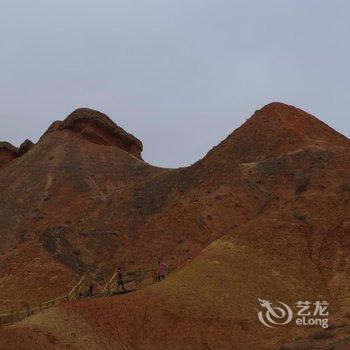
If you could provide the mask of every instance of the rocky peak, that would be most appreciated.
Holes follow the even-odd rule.
[[[8,142],[0,141],[0,168],[6,165],[16,158],[20,157],[28,151],[34,146],[34,143],[27,139],[23,142],[19,148],[16,147],[12,145],[12,144]]]
[[[6,165],[10,162],[17,157],[17,155],[18,149],[14,146],[8,142],[1,141],[0,144],[0,168]]]
[[[127,152],[140,159],[142,159],[141,154],[143,147],[142,142],[132,135],[128,133],[123,129],[117,125],[106,115],[98,111],[86,108],[79,108],[73,112],[63,121],[55,121],[46,132],[45,135],[62,130],[69,130],[80,135],[91,142],[101,145],[111,146],[115,146]]]
[[[31,141],[27,139],[20,145],[20,146],[17,153],[18,156],[21,156],[29,151],[34,145],[35,144]]]
[[[296,107],[282,103],[277,102],[273,102],[256,111],[244,124],[233,132],[221,143],[210,151],[206,157],[207,161],[212,162],[216,160],[220,162],[226,162],[230,160],[237,163],[255,162],[293,152],[303,149],[310,148],[325,149],[329,151],[333,151],[337,149],[343,150],[350,145],[349,139],[339,133],[312,115]]]

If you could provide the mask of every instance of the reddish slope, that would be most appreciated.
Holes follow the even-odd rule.
[[[223,235],[232,234],[246,225],[261,225],[260,217],[275,220],[277,226],[284,222],[299,226],[304,241],[303,254],[309,255],[330,290],[344,301],[350,296],[346,288],[349,269],[347,235],[349,216],[349,140],[303,111],[283,104],[273,103],[256,112],[253,117],[201,160],[191,167],[172,170],[153,167],[140,160],[140,142],[120,129],[104,115],[85,109],[76,111],[63,122],[56,122],[35,146],[26,154],[10,163],[0,171],[1,244],[0,303],[4,308],[36,301],[64,293],[80,273],[106,271],[116,265],[133,266],[151,263],[161,254],[169,263],[175,265],[196,254],[213,240]],[[298,247],[299,240],[292,240],[283,253],[290,259]],[[247,233],[239,239],[245,239],[247,244],[265,238]],[[274,237],[277,247],[285,233],[282,228]],[[265,231],[267,242],[272,239]]]
[[[97,125],[95,130],[86,131],[91,126],[85,110],[78,110],[62,124],[56,123],[27,154],[14,160],[0,171],[0,201],[1,215],[0,222],[1,282],[0,303],[3,309],[15,305],[20,305],[65,293],[77,277],[91,266],[94,272],[110,263],[118,263],[116,250],[121,248],[120,239],[129,240],[142,216],[135,217],[134,196],[137,187],[166,170],[151,167],[139,159],[140,153],[134,153],[142,148],[141,142],[129,135],[116,126],[112,127],[110,119],[100,114],[101,122],[96,121],[96,112],[91,111],[91,123]],[[124,148],[128,145],[131,154],[120,149],[120,145]],[[75,118],[77,113],[84,115],[80,121]]]
[[[263,350],[282,349],[282,344],[293,343],[298,338],[298,343],[287,348],[294,349],[340,349],[339,344],[350,345],[350,339],[345,339],[346,332],[350,331],[350,320],[343,317],[344,312],[339,312],[337,303],[329,294],[316,267],[309,259],[306,240],[302,231],[298,225],[286,222],[277,224],[275,220],[259,220],[236,232],[235,237],[228,237],[215,241],[191,262],[183,266],[161,283],[124,296],[87,300],[64,304],[28,319],[16,325],[3,328],[0,335],[4,339],[3,348],[29,349],[63,349],[69,347],[76,349],[196,349]],[[290,305],[299,300],[328,300],[331,304],[332,329],[321,332],[329,337],[318,337],[319,329],[292,326],[284,327],[266,328],[257,321],[258,298],[267,298],[271,300],[282,300]],[[283,253],[290,250],[290,240],[300,247],[293,256]],[[243,243],[249,233],[258,239],[248,244]],[[284,237],[281,243],[276,240],[282,232]],[[265,236],[271,237],[269,243]]]

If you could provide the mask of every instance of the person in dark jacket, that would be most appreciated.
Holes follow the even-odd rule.
[[[123,278],[122,271],[121,267],[119,266],[117,269],[117,277],[116,279],[117,283],[117,287],[118,291],[120,288],[123,292],[125,290]]]

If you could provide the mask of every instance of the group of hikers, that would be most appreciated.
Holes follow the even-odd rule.
[[[166,266],[164,261],[162,258],[158,258],[157,265],[157,269],[155,278],[157,282],[161,282],[160,281],[165,279],[166,270]],[[123,275],[122,267],[118,266],[116,273],[116,286],[118,291],[125,291],[125,285]],[[79,299],[81,299],[89,297],[93,295],[93,289],[94,287],[92,283],[85,292],[80,292],[79,295]]]

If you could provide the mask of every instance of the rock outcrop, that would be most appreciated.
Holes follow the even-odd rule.
[[[15,159],[20,157],[29,151],[34,145],[34,143],[27,139],[21,144],[19,148],[18,148],[14,146],[8,142],[0,142],[0,168],[1,168],[8,164]]]
[[[0,142],[0,168],[6,165],[17,157],[17,155],[18,149],[14,146],[11,144],[7,142]]]
[[[17,153],[18,156],[21,156],[28,152],[35,144],[31,141],[28,139],[26,139],[20,146]]]
[[[71,113],[64,121],[57,121],[52,124],[45,134],[47,134],[62,130],[69,130],[79,134],[91,142],[101,145],[111,146],[115,146],[127,152],[140,159],[142,159],[141,154],[143,147],[142,142],[132,135],[128,133],[123,129],[117,125],[106,115],[98,111],[86,108],[80,108]]]

